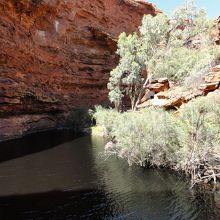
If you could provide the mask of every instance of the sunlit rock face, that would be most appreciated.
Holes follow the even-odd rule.
[[[117,58],[115,54],[116,46],[116,39],[120,32],[124,31],[130,33],[136,30],[140,24],[143,14],[150,14],[154,15],[159,12],[152,4],[139,0],[58,0],[0,0],[0,7],[0,127],[0,140],[22,135],[31,132],[49,128],[53,128],[63,124],[64,118],[63,113],[75,106],[91,106],[97,104],[102,104],[107,102],[107,91],[106,86],[110,70],[117,64]]]
[[[144,96],[141,101],[141,104],[137,108],[143,108],[151,106],[156,107],[160,107],[166,109],[166,110],[171,109],[178,109],[185,104],[194,99],[198,97],[203,96],[209,95],[211,97],[213,94],[217,99],[220,95],[220,65],[216,65],[209,70],[203,77],[202,84],[194,85],[193,87],[189,88],[182,86],[175,86],[165,78],[161,78],[151,83],[148,87]]]

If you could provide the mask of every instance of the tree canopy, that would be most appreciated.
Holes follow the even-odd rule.
[[[212,32],[214,28],[214,22],[208,19],[204,10],[198,9],[195,6],[194,1],[188,1],[181,7],[176,10],[171,17],[161,13],[155,16],[147,15],[143,16],[142,24],[139,28],[139,33],[135,33],[127,35],[124,33],[120,34],[118,41],[118,48],[117,53],[120,58],[118,66],[111,71],[108,85],[110,101],[114,103],[116,108],[120,109],[122,99],[126,94],[130,98],[132,110],[135,110],[142,96],[146,86],[153,77],[167,77],[176,82],[181,82],[188,76],[197,72],[215,62],[219,54],[219,52],[212,36]]]

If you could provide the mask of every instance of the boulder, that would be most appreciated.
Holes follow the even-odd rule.
[[[161,78],[157,80],[154,80],[149,86],[148,84],[148,89],[153,92],[156,93],[158,93],[162,91],[167,91],[170,87],[169,80],[166,78]]]
[[[182,105],[197,97],[206,95],[210,93],[214,94],[215,94],[215,96],[219,97],[219,92],[220,90],[216,90],[219,88],[220,82],[220,65],[216,65],[215,67],[211,68],[209,74],[205,75],[204,80],[205,82],[198,87],[192,88],[186,88],[178,86],[172,86],[170,89],[170,83],[168,79],[166,78],[162,78],[158,80],[154,80],[148,87],[149,91],[153,91],[155,94],[154,98],[150,100],[145,99],[141,100],[144,101],[138,107],[138,108],[142,108],[151,106],[164,108],[165,109],[169,109],[173,108],[178,109]],[[213,91],[217,92],[213,93]]]
[[[209,92],[216,90],[219,86],[219,82],[213,82],[209,83],[205,83],[200,85],[199,89],[205,93],[207,94]]]
[[[197,97],[200,96],[204,95],[204,92],[196,88],[192,89],[186,89],[182,87],[178,86],[177,87],[173,87],[173,88],[167,91],[160,92],[155,95],[153,99],[147,101],[138,106],[138,108],[150,107],[151,106],[156,107],[160,107],[166,109],[176,109],[180,108],[180,106]]]

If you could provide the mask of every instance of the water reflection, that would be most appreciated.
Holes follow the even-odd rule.
[[[113,158],[105,161],[99,153],[103,151],[104,141],[102,138],[89,136],[66,142],[70,138],[67,136],[60,141],[62,136],[45,134],[44,139],[37,143],[35,135],[29,137],[28,142],[25,138],[19,141],[11,142],[7,146],[12,153],[15,146],[16,151],[20,153],[6,159],[2,158],[0,165],[0,219],[135,219],[164,220],[173,219],[177,220],[187,219],[212,220],[220,218],[219,208],[220,200],[219,193],[199,193],[195,191],[189,191],[187,183],[176,176],[166,171],[145,170],[138,167],[129,168],[126,162]],[[27,149],[25,142],[31,148],[33,142],[34,149],[39,145],[41,150],[28,151],[29,153],[22,149]]]
[[[117,159],[112,158],[106,161],[100,160],[100,152],[104,143],[100,144],[100,142],[104,142],[98,137],[93,137],[93,148],[94,152],[93,155],[96,155],[96,170],[100,170],[100,166],[102,169],[102,176],[100,173],[100,181],[105,188],[105,192],[113,201],[112,205],[115,212],[112,217],[116,217],[124,219],[159,219],[163,220],[174,219],[199,219],[203,220],[212,219],[220,219],[220,211],[215,198],[220,198],[219,193],[197,193],[199,192],[189,190],[189,185],[179,177],[167,171],[161,170],[147,170],[137,167],[128,167],[126,163]]]
[[[31,154],[45,150],[56,146],[62,143],[64,143],[70,141],[74,139],[72,132],[55,130],[52,130],[52,131],[36,133],[37,134],[32,134],[28,135],[24,138],[17,139],[15,140],[11,140],[4,142],[0,142],[0,162],[6,161],[11,159],[20,157],[26,155]]]

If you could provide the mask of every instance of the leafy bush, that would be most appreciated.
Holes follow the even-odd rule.
[[[130,165],[134,163],[143,166],[148,165],[161,166],[166,165],[172,161],[170,157],[171,153],[175,151],[177,146],[178,146],[175,129],[174,128],[174,123],[171,119],[170,114],[162,110],[145,110],[138,112],[131,112],[119,113],[113,110],[109,110],[100,108],[96,108],[96,112],[94,116],[98,125],[102,125],[109,137],[114,143],[118,153],[118,156],[127,159]]]
[[[170,156],[176,148],[177,144],[176,136],[174,128],[173,123],[169,114],[161,110],[146,110],[136,113],[132,112],[128,113],[124,113],[119,116],[112,130],[112,135],[115,139],[115,143],[116,147],[119,151],[119,157],[126,158],[131,166],[134,162],[135,163],[142,166],[150,165],[157,166],[165,166],[171,162]]]
[[[129,96],[132,110],[135,110],[141,99],[146,86],[150,81],[152,77],[169,77],[172,81],[181,82],[190,75],[194,75],[202,69],[210,65],[219,58],[219,50],[214,41],[211,34],[214,28],[214,23],[208,19],[204,11],[196,8],[193,0],[188,2],[176,11],[169,19],[166,15],[160,13],[156,16],[146,15],[143,18],[141,27],[139,28],[140,34],[133,33],[127,36],[124,32],[119,36],[117,53],[120,58],[118,66],[111,71],[108,85],[110,101],[115,104],[116,109],[120,109],[122,99],[125,94]]]
[[[215,61],[218,54],[218,51],[210,48],[207,49],[207,48],[199,50],[183,47],[180,47],[176,48],[171,48],[166,51],[165,51],[158,56],[157,59],[149,62],[149,67],[152,71],[154,75],[156,78],[165,76],[177,82],[183,83],[184,79],[185,79],[189,76],[191,76],[195,75],[203,69],[207,67],[210,67],[213,62],[214,61]]]
[[[111,136],[112,134],[112,130],[115,124],[115,122],[119,116],[120,115],[116,110],[110,109],[106,109],[100,106],[96,106],[95,111],[93,115],[93,116],[96,121],[96,125],[98,125],[102,126],[105,136]]]
[[[220,176],[219,171],[215,166],[216,162],[213,158],[218,158],[216,163],[220,163],[220,152],[219,148],[220,144],[220,101],[216,99],[204,97],[191,102],[187,104],[179,111],[178,115],[166,112],[160,109],[148,109],[136,112],[131,112],[119,113],[113,110],[109,110],[100,108],[96,109],[95,117],[98,124],[104,127],[113,146],[106,148],[106,154],[110,155],[114,154],[127,160],[129,165],[136,164],[143,166],[147,166],[168,167],[176,170],[180,170],[184,171],[191,176],[193,183],[201,181],[207,181],[208,179]],[[205,172],[213,172],[216,174],[211,177]]]
[[[137,34],[135,33],[128,36],[123,32],[119,37],[117,54],[120,55],[120,63],[115,69],[110,72],[110,77],[108,85],[109,93],[109,100],[115,104],[116,109],[120,109],[121,101],[122,97],[126,94],[130,97],[132,109],[134,109],[137,101],[142,90],[143,84],[143,76],[139,73],[144,69],[145,55],[143,48],[142,50],[142,45]]]
[[[182,109],[180,110],[180,114],[178,119],[176,128],[177,130],[178,141],[180,148],[177,153],[178,166],[183,170],[184,170],[188,173],[190,173],[191,177],[196,178],[194,173],[195,171],[202,176],[199,170],[201,166],[205,166],[205,164],[212,167],[213,161],[213,157],[220,145],[220,128],[219,119],[220,103],[216,102],[216,100],[203,97],[189,103]]]

